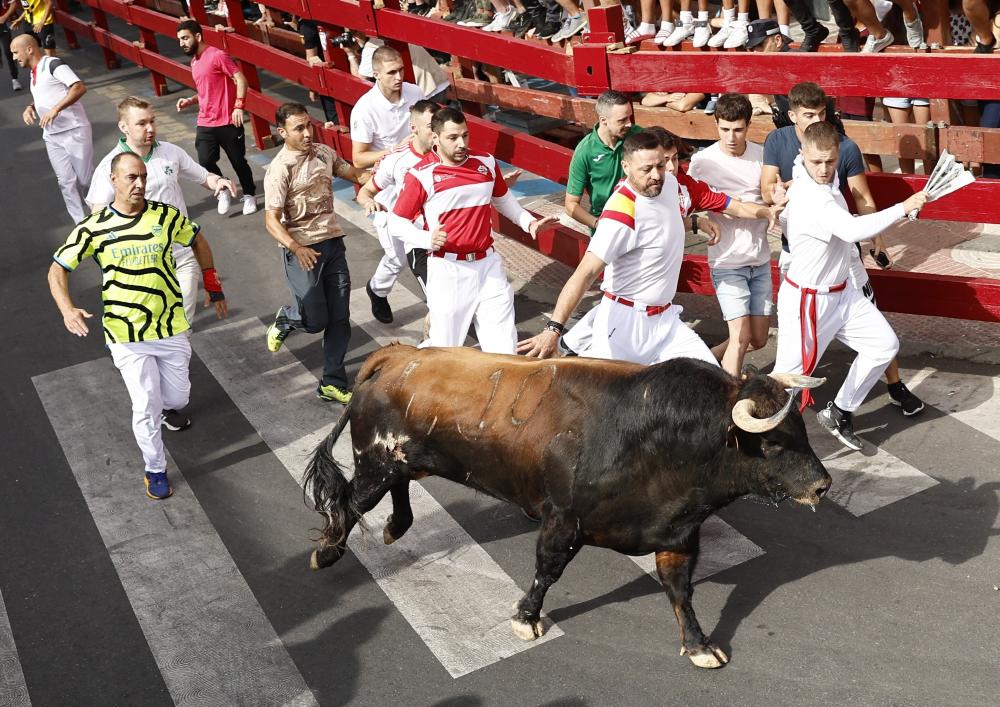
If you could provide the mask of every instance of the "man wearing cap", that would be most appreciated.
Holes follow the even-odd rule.
[[[761,53],[770,53],[787,52],[791,39],[782,33],[778,22],[772,19],[758,19],[750,23],[747,30],[748,38],[745,44],[746,50]],[[775,102],[773,95],[759,94],[748,94],[753,110],[753,115],[768,115],[772,113]]]

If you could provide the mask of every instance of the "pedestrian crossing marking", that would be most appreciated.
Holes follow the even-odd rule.
[[[418,482],[410,484],[410,498],[415,520],[411,531],[388,547],[381,543],[381,533],[362,534],[358,528],[349,537],[348,546],[452,678],[459,677],[563,635],[558,626],[548,621],[548,633],[530,644],[515,637],[510,628],[511,606],[525,593],[483,549]],[[316,383],[311,373],[285,348],[272,355],[264,349],[263,325],[256,319],[232,321],[193,335],[192,342],[198,356],[300,485],[309,454],[330,430],[342,408],[317,400],[311,393]],[[333,453],[346,468],[353,469],[349,431],[344,430]],[[376,529],[391,512],[391,499],[389,495],[365,517]],[[279,389],[260,382],[275,377],[272,370],[281,370]],[[302,569],[306,571],[307,540],[303,538]],[[276,396],[274,390],[290,391]]]
[[[926,405],[934,407],[966,425],[1000,442],[1000,376],[972,376],[966,373],[944,371],[931,367],[900,372],[910,389],[923,399]]]
[[[176,705],[264,705],[283,704],[316,705],[311,692],[230,555],[169,454],[167,460],[175,496],[167,502],[149,502],[142,494],[142,462],[129,425],[130,401],[119,374],[108,357],[34,377],[33,382],[168,689]]]
[[[763,555],[765,551],[719,517],[712,515],[703,522],[700,531],[700,542],[698,559],[692,577],[692,581],[700,581],[725,570]],[[636,564],[655,579],[659,581],[655,565],[655,554],[650,554],[631,558]]]
[[[2,594],[0,594],[0,705],[7,707],[30,707],[31,703],[22,670]]]

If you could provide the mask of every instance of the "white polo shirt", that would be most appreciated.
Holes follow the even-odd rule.
[[[66,97],[69,87],[81,80],[72,69],[57,57],[44,56],[32,70],[30,87],[36,111],[40,119]],[[49,126],[43,129],[43,135],[54,134],[90,125],[84,106],[80,101],[76,102],[64,109]]]
[[[760,178],[763,162],[763,146],[748,141],[743,155],[733,156],[725,154],[717,142],[692,156],[688,174],[692,177],[706,182],[713,188],[741,201],[750,203],[763,204],[760,192]],[[770,250],[767,238],[767,221],[760,219],[735,218],[721,213],[711,213],[707,216],[719,226],[720,236],[718,243],[708,247],[708,262],[712,269],[733,269],[749,266],[760,266],[770,261]]]
[[[680,210],[678,184],[674,176],[667,174],[661,192],[657,197],[646,197],[634,191],[627,181],[623,181],[612,193],[606,204],[587,250],[607,264],[602,285],[604,291],[644,305],[661,305],[670,303],[675,295],[685,247],[685,232]]]
[[[391,103],[376,84],[358,100],[351,112],[351,137],[352,141],[371,145],[371,149],[377,151],[391,149],[403,142],[410,134],[410,108],[425,96],[418,86],[404,82],[401,89],[401,96],[399,102]]]
[[[208,178],[208,171],[200,165],[181,148],[171,143],[157,141],[143,160],[147,169],[146,188],[146,199],[165,203],[176,207],[183,215],[187,216],[186,204],[178,179],[182,177],[198,184],[204,184]],[[85,198],[89,204],[110,204],[114,199],[114,189],[110,179],[111,163],[116,155],[132,151],[122,137],[116,145],[101,161],[94,172],[89,190]]]

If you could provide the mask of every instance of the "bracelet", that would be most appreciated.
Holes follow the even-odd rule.
[[[245,102],[244,98],[236,98],[234,106],[235,109],[240,109],[242,110],[244,108]]]
[[[698,215],[694,213],[691,217],[691,221],[692,233],[696,234],[699,233],[698,224]]]
[[[545,325],[544,330],[552,331],[558,335],[562,336],[565,332],[565,326],[561,323],[550,319]]]

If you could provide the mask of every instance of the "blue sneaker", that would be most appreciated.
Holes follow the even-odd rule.
[[[155,473],[151,472],[146,472],[144,480],[146,488],[146,495],[150,498],[156,500],[162,500],[168,498],[172,495],[172,489],[168,479],[166,472]]]

